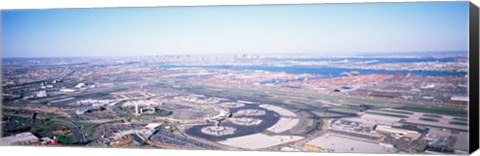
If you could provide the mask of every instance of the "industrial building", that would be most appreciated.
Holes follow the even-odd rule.
[[[397,137],[402,138],[400,137],[405,137],[409,138],[413,140],[419,139],[421,137],[421,133],[414,131],[404,129],[394,128],[390,126],[381,125],[377,125],[375,128],[375,131],[378,133],[388,134],[392,134],[396,136]]]

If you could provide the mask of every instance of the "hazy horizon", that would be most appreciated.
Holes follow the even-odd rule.
[[[113,57],[122,58],[141,57],[145,57],[168,56],[237,56],[246,55],[251,56],[272,57],[278,57],[285,56],[291,58],[300,58],[310,56],[317,58],[348,58],[357,57],[361,58],[362,57],[369,58],[373,56],[375,57],[392,56],[404,54],[411,56],[413,54],[437,54],[435,55],[444,54],[461,54],[467,56],[469,51],[434,51],[418,52],[406,51],[404,52],[383,52],[380,54],[375,54],[375,52],[371,53],[353,53],[351,54],[333,55],[314,53],[286,53],[264,54],[244,54],[240,53],[218,54],[213,53],[207,54],[184,54],[180,53],[176,54],[158,54],[136,55],[124,55],[118,56],[110,55],[84,56],[20,56],[8,57],[2,56],[3,59],[38,59],[61,58],[96,58]]]
[[[395,3],[280,5],[240,6],[180,7],[71,9],[35,10],[12,10],[2,11],[2,57],[85,57],[108,56],[131,56],[217,54],[262,54],[266,55],[277,54],[303,54],[308,53],[348,55],[367,52],[372,53],[405,52],[468,51],[468,2],[427,2],[425,3]]]

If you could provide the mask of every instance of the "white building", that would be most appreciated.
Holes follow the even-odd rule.
[[[85,83],[79,83],[74,87],[77,88],[81,88],[85,87]]]
[[[43,97],[47,97],[47,94],[45,90],[44,90],[37,92],[36,97],[41,98]]]
[[[64,88],[60,89],[60,92],[67,92],[68,93],[75,92],[75,90],[73,89]]]
[[[394,134],[395,136],[402,137],[406,137],[415,140],[420,138],[421,137],[421,133],[414,131],[402,129],[396,128],[394,128],[390,126],[381,125],[377,125],[375,129],[376,132],[379,133],[390,134]]]

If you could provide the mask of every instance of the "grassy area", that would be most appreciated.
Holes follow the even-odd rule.
[[[5,116],[3,117],[8,117],[11,119],[7,119],[10,121],[19,123],[19,125],[14,127],[15,128],[3,129],[3,135],[7,135],[19,133],[26,132],[30,131],[31,129],[30,125],[28,125],[28,118],[15,116],[11,116],[7,115],[9,116]]]
[[[467,122],[468,120],[465,118],[458,118],[456,117],[452,119],[454,119],[454,120]]]
[[[66,135],[50,134],[50,136],[55,136],[58,140],[60,142],[64,144],[71,144],[75,143],[75,140],[72,134]]]
[[[428,118],[419,118],[420,120],[432,122],[438,122],[438,119]]]
[[[408,105],[399,109],[406,110],[416,112],[429,113],[445,115],[448,115],[461,117],[465,117],[467,116],[467,112],[462,110],[457,110],[442,108],[424,107],[416,105]]]
[[[327,112],[317,111],[309,111],[319,117],[341,117],[345,115],[340,114]]]
[[[154,115],[159,116],[169,116],[173,114],[173,111],[168,110],[164,109],[157,109],[154,114]]]
[[[91,140],[95,139],[98,128],[98,125],[97,124],[82,122],[78,122],[80,123],[77,123],[79,127],[81,127],[84,131],[86,134],[89,140]]]
[[[403,118],[408,118],[408,116],[399,115],[395,114],[382,113],[378,112],[367,112],[365,113],[370,114],[379,115],[392,117]]]
[[[27,125],[29,119],[27,118],[15,116],[11,116],[11,119],[14,120],[23,125]]]
[[[442,118],[443,117],[439,115],[429,114],[423,114],[423,116],[430,117],[438,118]]]
[[[298,109],[309,109],[310,107],[304,104],[290,101],[291,100],[286,100],[282,102],[284,104],[293,106]]]
[[[2,113],[8,113],[10,112],[13,113],[17,111],[15,109],[3,108],[2,109]]]
[[[74,138],[71,133],[72,132],[68,132],[69,128],[63,123],[62,122],[57,120],[43,119],[38,119],[32,127],[32,132],[39,134],[41,136],[46,136],[53,137],[53,136],[57,137],[60,142],[64,144],[72,144],[75,142]],[[65,134],[54,134],[53,132],[58,130],[63,131],[67,130]]]
[[[314,126],[315,124],[315,120],[311,119],[309,119],[308,122],[308,127]]]
[[[378,101],[363,99],[349,98],[343,97],[339,97],[324,95],[313,94],[303,93],[303,94],[287,92],[277,91],[269,91],[272,93],[289,96],[290,97],[302,97],[307,98],[313,100],[325,100],[329,101],[333,103],[344,104],[351,105],[364,104],[368,104],[373,105],[379,107],[383,107],[387,106],[389,107],[402,105],[400,104],[387,103],[386,102]]]
[[[381,110],[381,111],[393,113],[402,114],[410,115],[414,113],[410,112],[402,111],[394,110]]]
[[[347,108],[341,107],[334,107],[328,110],[339,112],[348,113],[355,113],[359,112],[358,110],[354,109]]]
[[[467,123],[463,122],[452,121],[450,122],[449,123],[449,124],[458,125],[469,125]]]

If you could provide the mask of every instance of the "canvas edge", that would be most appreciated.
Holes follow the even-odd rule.
[[[470,96],[469,105],[469,152],[470,154],[476,151],[479,147],[479,98],[479,58],[479,8],[473,3],[469,1],[469,98]]]

